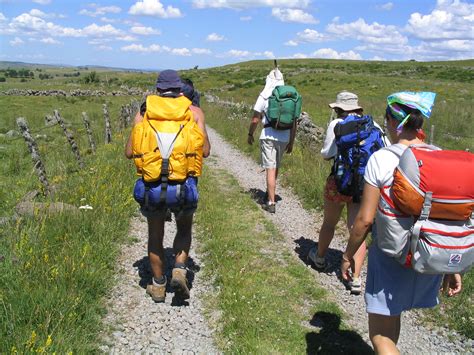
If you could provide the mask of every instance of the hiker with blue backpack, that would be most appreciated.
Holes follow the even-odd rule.
[[[291,153],[293,147],[296,131],[297,119],[300,117],[302,101],[301,97],[294,87],[284,85],[283,75],[277,66],[275,60],[275,68],[267,75],[265,87],[259,95],[254,106],[254,111],[249,128],[247,141],[251,146],[254,142],[254,134],[259,123],[264,124],[259,138],[260,144],[262,166],[265,170],[266,174],[266,202],[262,207],[270,213],[276,213],[276,185],[279,169],[284,152]]]
[[[347,209],[347,219],[346,224],[349,231],[360,206],[361,188],[361,181],[367,161],[371,154],[389,143],[385,138],[381,128],[371,117],[363,114],[363,109],[359,104],[357,95],[347,91],[342,91],[337,94],[335,103],[328,104],[336,118],[329,123],[321,153],[324,159],[333,161],[331,172],[327,179],[324,191],[324,218],[320,233],[317,247],[311,248],[308,254],[309,261],[319,270],[323,270],[327,267],[326,254],[335,232],[335,228],[341,216],[345,205]],[[363,242],[354,256],[355,264],[352,280],[348,286],[353,294],[360,294],[361,290],[360,272],[365,258],[366,246]]]
[[[463,151],[444,151],[424,143],[420,134],[424,121],[430,118],[436,94],[429,92],[399,92],[388,96],[385,117],[387,130],[394,145],[375,152],[368,161],[364,177],[365,183],[361,206],[354,222],[346,249],[342,256],[341,268],[342,278],[350,280],[349,270],[354,268],[356,252],[365,241],[368,229],[372,227],[372,242],[369,252],[365,299],[368,315],[369,335],[376,354],[398,354],[397,344],[400,333],[402,312],[416,308],[430,308],[438,304],[438,295],[444,274],[443,287],[449,297],[461,292],[462,285],[460,273],[468,272],[474,261],[474,228],[473,224],[474,190],[474,154]]]
[[[163,244],[165,221],[170,210],[175,216],[177,231],[173,245],[175,260],[170,282],[176,297],[187,300],[190,296],[186,265],[191,244],[193,215],[197,208],[198,200],[197,182],[202,170],[203,157],[207,157],[210,152],[210,145],[205,127],[204,114],[201,109],[192,103],[192,98],[199,99],[193,93],[192,83],[183,88],[183,83],[175,70],[165,70],[160,72],[156,83],[157,95],[148,95],[146,102],[136,116],[133,128],[125,150],[126,157],[134,160],[140,178],[136,181],[134,189],[134,198],[139,203],[142,214],[148,219],[148,253],[153,277],[145,292],[156,302],[165,302],[167,278],[165,274],[165,258]]]

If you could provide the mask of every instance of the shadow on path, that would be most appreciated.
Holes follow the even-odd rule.
[[[310,321],[310,325],[319,329],[319,331],[314,331],[306,334],[307,350],[307,354],[374,354],[373,350],[356,332],[348,330],[339,330],[341,321],[339,316],[335,314],[327,312],[317,312]]]
[[[148,256],[145,256],[139,260],[135,261],[132,266],[137,269],[139,277],[140,277],[139,284],[143,289],[146,289],[147,285],[152,283],[152,276],[151,267]],[[168,280],[166,292],[170,293],[174,292],[170,285],[172,270],[174,263],[175,256],[173,252],[173,248],[165,248],[165,252],[166,266],[165,274]],[[200,271],[200,266],[194,262],[193,257],[189,257],[186,264],[187,270],[187,275],[188,285],[190,290],[192,290],[195,273]],[[176,297],[173,297],[171,305],[174,306],[182,306],[189,305],[189,303]]]
[[[258,188],[252,188],[247,191],[250,195],[253,200],[257,203],[261,205],[265,204],[267,202],[267,198],[266,191],[264,191]],[[283,199],[277,193],[275,196],[275,202],[281,201]]]

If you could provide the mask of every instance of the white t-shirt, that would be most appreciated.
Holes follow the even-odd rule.
[[[364,179],[367,183],[375,187],[380,188],[387,186],[391,184],[393,180],[393,173],[399,162],[399,157],[392,152],[385,149],[381,149],[372,154],[368,161],[367,165],[365,170]],[[400,146],[405,150],[408,146],[398,143],[396,145]]]
[[[335,137],[334,129],[337,123],[338,123],[344,120],[340,118],[336,118],[329,123],[326,133],[325,139],[321,150],[321,154],[324,159],[329,159],[335,157],[337,154],[337,149]],[[383,135],[383,139],[386,146],[388,146],[391,144],[389,140],[386,135]],[[382,128],[374,120],[374,125],[383,132]]]
[[[260,139],[266,139],[273,140],[281,142],[289,142],[290,138],[290,129],[284,130],[277,130],[270,127],[266,127],[268,128],[263,128],[260,135]],[[262,125],[264,125],[270,122],[267,119],[265,114],[267,110],[268,106],[268,99],[264,99],[261,95],[259,95],[256,102],[253,110],[262,114]]]

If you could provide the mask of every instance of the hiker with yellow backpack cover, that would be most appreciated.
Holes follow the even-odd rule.
[[[186,263],[191,245],[193,215],[197,208],[198,198],[197,182],[202,170],[203,157],[207,157],[210,152],[210,145],[205,127],[205,119],[203,111],[182,94],[183,82],[175,70],[165,70],[159,73],[156,85],[157,95],[148,95],[143,116],[140,111],[136,115],[133,128],[125,149],[125,156],[134,161],[139,177],[134,186],[134,198],[140,205],[141,212],[148,220],[148,254],[153,275],[152,282],[147,287],[146,291],[155,302],[165,302],[167,278],[165,274],[165,259],[163,243],[165,221],[168,211],[174,212],[177,230],[173,245],[175,260],[170,282],[176,296],[181,299],[186,299],[190,296],[187,277]]]

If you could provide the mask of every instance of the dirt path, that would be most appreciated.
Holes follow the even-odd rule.
[[[151,277],[147,256],[147,229],[146,220],[141,217],[133,217],[130,234],[135,241],[124,247],[119,262],[120,272],[117,276],[117,286],[110,292],[110,307],[104,322],[113,330],[105,338],[101,350],[107,353],[121,354],[138,353],[209,354],[217,353],[213,339],[213,331],[205,320],[203,306],[201,302],[202,296],[211,291],[209,284],[201,277],[199,271],[202,266],[202,261],[196,253],[197,247],[195,238],[190,254],[191,258],[188,264],[192,281],[191,298],[187,304],[176,303],[170,289],[165,303],[156,304],[145,293],[145,288]],[[321,219],[320,214],[305,210],[294,194],[288,189],[278,186],[277,193],[281,199],[277,205],[277,211],[275,215],[265,214],[285,237],[287,247],[294,252],[295,258],[306,264],[306,257],[309,249],[317,240]],[[315,283],[328,290],[330,296],[347,314],[347,323],[369,344],[366,313],[363,296],[352,296],[338,279],[339,260],[347,237],[342,227],[337,232],[330,249],[328,259],[330,266],[323,274],[312,269]],[[445,329],[429,330],[415,321],[419,317],[413,312],[409,312],[402,318],[402,330],[399,345],[403,353],[466,353],[474,351],[472,341],[462,339],[454,333],[448,332],[454,342],[450,340]],[[257,201],[262,198],[265,188],[264,175],[261,168],[252,160],[233,148],[220,137],[214,130],[209,128],[213,159],[206,162],[210,166],[226,170],[236,177],[243,189],[249,192]],[[172,265],[172,243],[175,232],[174,223],[166,223],[165,242],[168,265]],[[167,269],[168,277],[172,270]],[[285,159],[292,159],[286,155]]]

